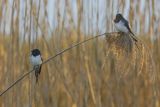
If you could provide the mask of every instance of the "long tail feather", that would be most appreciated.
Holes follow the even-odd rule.
[[[130,31],[131,35],[132,33],[131,37],[133,40],[137,42],[138,41],[135,37],[134,33]]]
[[[38,76],[40,75],[41,69],[41,65],[35,69],[35,71],[36,83],[38,83]]]

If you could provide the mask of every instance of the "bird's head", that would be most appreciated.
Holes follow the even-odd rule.
[[[122,18],[123,20],[123,18],[122,14],[118,13],[116,16],[116,18],[114,20],[115,23],[120,21]]]
[[[34,49],[31,51],[31,55],[36,56],[41,55],[40,50],[38,49]]]

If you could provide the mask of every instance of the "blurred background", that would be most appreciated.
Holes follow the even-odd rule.
[[[30,51],[34,48],[40,48],[44,60],[66,48],[76,43],[105,32],[115,32],[113,21],[115,17],[116,13],[122,13],[129,22],[132,30],[139,39],[145,44],[148,49],[149,56],[144,57],[144,61],[148,62],[145,67],[152,64],[155,66],[149,70],[157,73],[155,83],[159,83],[160,59],[160,0],[0,0],[0,85],[0,93],[4,90],[25,73],[32,69],[29,60]],[[32,73],[20,82],[10,90],[0,97],[0,106],[3,107],[107,107],[160,107],[160,96],[155,90],[159,88],[157,84],[154,90],[154,86],[147,81],[149,81],[143,73],[146,73],[147,69],[142,69],[140,78],[134,75],[127,76],[118,81],[116,77],[110,74],[111,70],[107,68],[108,66],[103,67],[106,56],[106,45],[105,36],[97,39],[90,41],[67,52],[44,65],[43,65],[41,74],[39,78],[39,84],[35,83],[34,73]],[[146,59],[150,56],[151,60]],[[133,69],[129,71],[134,71]]]

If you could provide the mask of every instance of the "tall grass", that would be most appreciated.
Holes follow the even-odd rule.
[[[160,18],[156,13],[160,11],[157,9],[158,0],[150,0],[145,2],[144,10],[141,11],[142,4],[135,0],[135,1],[130,2],[128,13],[126,10],[127,1],[123,0],[107,1],[104,0],[103,6],[98,0],[88,1],[77,0],[73,1],[55,0],[53,13],[55,21],[54,24],[50,22],[49,17],[51,13],[47,11],[48,0],[1,0],[0,3],[0,69],[0,93],[4,90],[18,78],[31,69],[32,69],[29,63],[29,58],[30,50],[34,48],[40,48],[44,60],[51,56],[75,43],[79,42],[100,33],[114,31],[114,27],[112,21],[117,11],[116,3],[118,3],[118,10],[125,14],[128,14],[128,18],[133,30],[139,38],[139,41],[137,45],[127,36],[114,33],[112,35],[96,39],[88,42],[63,54],[46,64],[42,68],[42,72],[39,78],[39,84],[35,84],[34,72],[15,86],[9,91],[0,97],[0,107],[21,107],[25,106],[42,107],[118,107],[159,107],[160,103],[160,97],[158,92],[160,79],[159,73],[160,69],[160,38],[159,40],[160,25],[157,24]],[[148,26],[144,21],[147,16],[150,20]],[[77,10],[77,20],[74,16],[73,10]],[[75,2],[76,8],[72,8],[72,2]],[[64,2],[64,8],[62,5]]]

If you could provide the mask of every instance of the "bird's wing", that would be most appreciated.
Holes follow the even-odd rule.
[[[132,33],[134,35],[129,26],[129,24],[127,20],[123,20],[125,21],[124,25],[126,26],[130,33]]]
[[[42,65],[40,65],[39,70],[38,74],[39,73],[40,75]]]
[[[43,59],[41,55],[41,60],[43,63]]]
[[[133,40],[137,42],[137,39],[136,39],[134,34],[131,30],[129,26],[129,25],[128,21],[124,19],[125,23],[124,24],[132,35],[130,36],[134,39]]]
[[[42,65],[40,65],[39,69],[39,73],[40,75]],[[41,60],[43,64],[43,59],[41,55]]]

